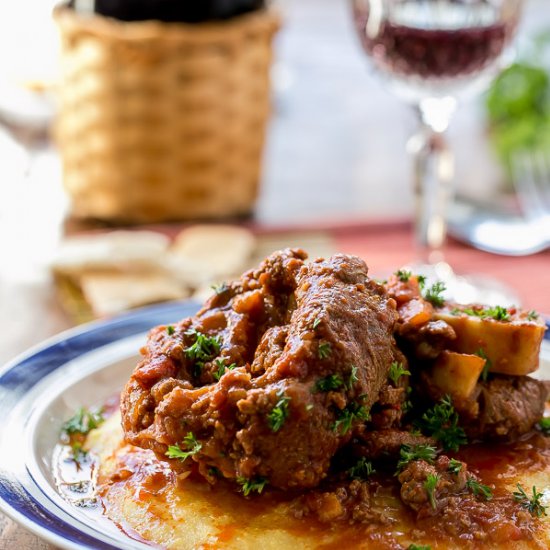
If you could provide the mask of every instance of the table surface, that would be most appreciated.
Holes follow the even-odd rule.
[[[297,223],[305,228],[315,225],[332,231],[336,249],[364,256],[375,271],[384,272],[412,259],[410,225],[399,221],[411,216],[412,204],[409,186],[409,166],[404,151],[407,134],[414,130],[414,120],[408,109],[387,94],[368,71],[352,29],[347,3],[330,0],[281,1],[286,24],[278,39],[275,78],[274,115],[267,144],[263,184],[254,223],[267,231]],[[34,157],[28,178],[20,175],[25,158],[21,150],[4,135],[0,134],[2,182],[0,190],[0,325],[2,329],[0,364],[40,341],[72,325],[56,299],[47,263],[63,233],[66,201],[61,188],[58,162],[54,152],[45,150]],[[527,258],[506,258],[488,255],[451,242],[447,255],[458,271],[490,274],[515,287],[526,307],[550,312],[550,279],[545,272],[550,265],[550,251]],[[457,190],[481,200],[493,197],[503,179],[484,138],[479,102],[469,102],[458,112],[450,136],[458,159]],[[0,549],[41,550],[53,548],[0,514]],[[548,20],[547,10],[536,10],[543,2],[533,2],[527,17],[528,27]]]

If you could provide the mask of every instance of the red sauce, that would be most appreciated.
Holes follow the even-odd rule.
[[[229,516],[229,520],[220,525],[214,536],[203,548],[213,550],[234,542],[242,531],[261,520],[262,516],[269,517],[269,527],[283,530],[307,541],[315,540],[316,547],[326,550],[342,550],[346,548],[371,548],[390,550],[407,548],[410,542],[430,545],[433,550],[440,548],[484,548],[493,544],[505,549],[510,541],[526,541],[527,547],[541,548],[536,542],[540,521],[521,508],[513,498],[510,491],[525,474],[547,473],[550,485],[550,438],[534,431],[516,442],[507,444],[473,444],[465,447],[453,456],[467,463],[469,470],[478,476],[481,482],[492,487],[494,496],[490,502],[485,502],[468,494],[460,497],[459,508],[463,522],[457,521],[457,517],[442,517],[442,513],[432,517],[418,518],[415,512],[404,506],[399,497],[399,486],[392,472],[375,474],[372,478],[371,506],[385,518],[386,522],[376,522],[351,525],[343,522],[322,523],[313,517],[297,518],[292,512],[293,503],[299,495],[266,489],[263,494],[245,498],[234,491],[234,487],[220,481],[214,488],[203,481],[178,477],[165,463],[158,460],[151,451],[130,447],[124,447],[125,452],[119,454],[115,473],[109,478],[98,478],[96,495],[89,491],[82,495],[85,499],[101,498],[105,515],[110,516],[109,491],[130,490],[135,500],[147,506],[148,513],[155,514],[158,521],[163,521],[176,495],[196,494],[208,503],[203,512],[210,517]],[[74,466],[64,460],[62,451],[58,457],[59,470],[73,483],[78,477]],[[123,521],[116,525],[131,538],[141,540],[141,535]],[[82,469],[79,475],[95,482],[95,465],[92,461],[87,469]],[[287,514],[270,514],[278,506],[286,507]]]

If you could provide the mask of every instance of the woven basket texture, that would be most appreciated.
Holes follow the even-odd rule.
[[[269,73],[272,57],[272,38],[279,26],[279,17],[270,10],[257,11],[222,22],[194,24],[161,23],[152,21],[127,23],[99,16],[83,16],[62,5],[53,12],[60,30],[62,45],[62,80],[59,89],[59,112],[55,133],[62,160],[64,185],[72,201],[72,214],[76,217],[135,223],[234,216],[251,213],[258,191],[266,126],[270,113],[270,88]]]

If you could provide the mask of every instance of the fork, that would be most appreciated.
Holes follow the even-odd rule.
[[[513,181],[522,212],[533,231],[537,232],[546,243],[547,247],[550,247],[550,157],[541,151],[516,153],[512,158]]]

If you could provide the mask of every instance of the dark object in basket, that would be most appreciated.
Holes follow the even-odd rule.
[[[225,19],[264,7],[266,0],[136,0],[94,0],[94,12],[125,21],[156,20],[167,22],[188,22],[192,23],[204,21]],[[71,0],[70,5],[78,10],[79,0]]]

